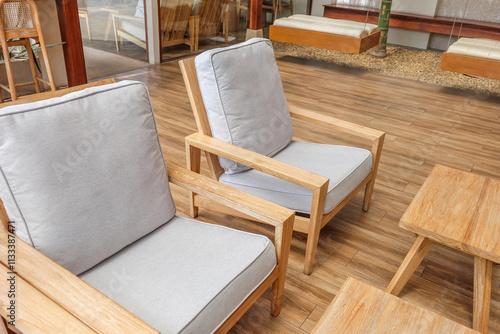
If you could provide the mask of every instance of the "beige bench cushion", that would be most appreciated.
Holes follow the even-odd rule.
[[[281,18],[274,21],[274,25],[298,29],[315,31],[358,38],[364,37],[379,28],[376,25],[346,20],[336,19],[299,14],[296,14],[286,18]]]
[[[488,39],[470,38],[461,38],[451,45],[448,49],[448,53],[458,54],[463,55],[474,57],[490,59],[496,60],[500,60],[500,41],[492,40]]]

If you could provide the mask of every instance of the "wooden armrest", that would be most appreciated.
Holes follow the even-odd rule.
[[[225,142],[199,133],[194,133],[186,138],[186,144],[223,157],[281,179],[311,190],[316,190],[322,187],[329,182],[328,178],[319,175],[274,159],[266,156]]]
[[[292,117],[314,124],[330,128],[331,129],[345,133],[374,141],[384,136],[385,132],[359,125],[332,117],[320,114],[304,109],[297,107],[289,106],[290,112]]]
[[[7,322],[11,326],[26,334],[31,333],[41,334],[62,333],[97,333],[87,326],[56,303],[28,283],[14,272],[3,265],[0,265],[0,273],[2,277],[0,281],[0,314]]]
[[[242,191],[183,168],[168,166],[168,173],[170,182],[208,198],[230,207],[254,218],[274,226],[285,224],[293,224],[293,219],[296,212]]]
[[[89,285],[79,278],[32,247],[16,237],[14,240],[16,257],[14,267],[9,269],[17,272],[18,278],[22,278],[30,285],[92,329],[99,333],[159,333],[157,331],[128,311]],[[7,241],[12,239],[13,235],[7,232],[4,228],[0,228],[0,261],[8,268],[8,245],[13,244]],[[26,291],[20,289],[17,296],[19,301],[25,298]],[[3,205],[0,200],[0,211],[4,210]],[[41,312],[38,308],[32,312]],[[41,311],[44,304],[40,304]],[[73,332],[69,330],[60,332]]]

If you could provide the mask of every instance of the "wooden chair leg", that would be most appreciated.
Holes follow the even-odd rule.
[[[88,33],[88,37],[90,42],[92,40],[90,26],[89,20],[89,16],[87,12],[85,16]]]
[[[229,11],[225,11],[224,18],[224,23],[223,27],[224,31],[224,38],[226,46],[228,44],[229,34]]]
[[[200,27],[200,17],[198,14],[195,19],[195,52],[199,51],[198,50],[199,45]]]
[[[363,204],[362,209],[363,211],[367,212],[369,209],[373,192],[375,181],[373,178],[371,181],[366,184],[365,188]]]
[[[7,44],[6,43],[2,43],[2,49],[3,55],[5,62],[5,66],[11,97],[12,101],[14,101],[18,99],[13,73],[12,66],[9,53]]]
[[[322,219],[328,186],[328,181],[322,187],[314,191],[313,192],[311,213],[310,215],[309,228],[307,240],[304,266],[303,270],[304,274],[310,275],[313,269],[315,256],[319,239],[319,235],[321,228]]]
[[[43,37],[40,36],[40,44],[41,50],[44,60],[45,67],[47,74],[50,87],[51,91],[56,91],[57,89],[55,84],[55,80],[53,74],[50,63],[46,46],[45,42]]]
[[[434,243],[434,241],[428,238],[419,235],[400,266],[395,275],[389,284],[385,291],[394,295],[398,295],[409,280],[414,272],[420,264]]]
[[[190,41],[190,51],[195,53],[198,49],[199,26],[200,20],[199,15],[194,15],[196,16],[190,16],[189,21]]]
[[[190,145],[186,141],[186,149],[187,169],[196,173],[200,173],[201,169],[201,151],[200,149]],[[199,209],[196,205],[195,207],[194,198],[196,193],[189,191],[189,202],[190,214],[191,218],[197,218]]]
[[[113,21],[112,14],[110,13],[108,17],[105,30],[104,41],[108,41],[109,35],[110,29],[111,31],[111,25],[112,27]],[[116,39],[116,34],[115,37]]]
[[[382,135],[372,143],[372,147],[371,151],[373,158],[373,167],[371,179],[367,184],[365,188],[365,191],[363,205],[363,211],[368,211],[370,205],[371,199],[373,192],[375,181],[377,173],[385,137],[385,134]]]
[[[116,21],[115,17],[112,14],[112,20],[114,32],[115,38],[116,47],[117,51],[120,51],[119,44],[119,39],[120,39],[117,32]]]
[[[293,230],[293,224],[294,216],[292,216],[288,222],[283,224],[281,229],[277,227],[275,230],[275,243],[279,268],[279,276],[272,286],[271,305],[271,314],[275,316],[279,315],[281,311],[286,275],[288,264],[289,253]],[[280,240],[280,236],[284,236]]]
[[[38,78],[37,71],[35,63],[35,58],[32,51],[31,46],[29,39],[25,39],[25,46],[27,53],[29,61],[31,71],[35,87],[36,93],[40,93],[41,92],[40,88],[40,84]]]
[[[473,329],[483,333],[487,333],[489,320],[491,296],[492,278],[493,262],[489,260],[475,256],[474,259],[474,284],[473,307]]]

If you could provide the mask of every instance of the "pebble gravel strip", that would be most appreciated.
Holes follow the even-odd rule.
[[[371,71],[391,76],[420,81],[437,85],[471,91],[480,94],[500,96],[500,80],[496,80],[476,77],[441,70],[440,65],[442,52],[423,50],[414,50],[401,47],[391,46],[388,47],[388,57],[379,59],[369,55],[369,51],[359,55],[344,53],[340,52],[273,41],[273,44],[276,55],[286,55],[332,63],[345,67],[353,68]]]

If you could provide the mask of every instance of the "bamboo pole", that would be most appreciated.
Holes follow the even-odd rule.
[[[381,58],[386,57],[387,53],[387,37],[389,26],[390,15],[392,3],[392,0],[381,0],[381,6],[379,15],[378,26],[381,33],[380,38],[380,42],[378,48],[371,51],[370,54],[373,56]]]

